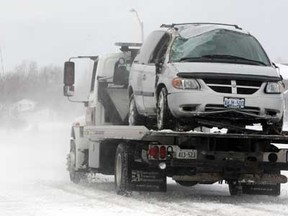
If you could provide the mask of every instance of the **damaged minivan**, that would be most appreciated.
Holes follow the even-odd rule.
[[[226,128],[232,131],[245,131],[248,125],[261,124],[263,132],[272,133],[281,133],[283,124],[284,102],[283,95],[284,85],[281,77],[276,67],[270,60],[259,42],[253,36],[236,25],[203,23],[189,23],[183,24],[162,25],[161,28],[151,33],[144,42],[132,65],[129,80],[130,111],[129,116],[129,125],[135,125],[146,124],[154,121],[158,129],[181,129],[189,130],[200,126]]]

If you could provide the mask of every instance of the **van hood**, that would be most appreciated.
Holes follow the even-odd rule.
[[[204,62],[206,63],[184,62],[178,63],[172,63],[172,65],[176,69],[178,77],[201,78],[219,78],[251,79],[260,80],[273,81],[277,81],[282,80],[278,71],[274,68],[269,66],[247,65],[242,64],[220,63],[210,63]]]

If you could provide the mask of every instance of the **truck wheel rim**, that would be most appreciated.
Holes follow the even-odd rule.
[[[120,187],[121,183],[122,166],[121,162],[122,160],[122,159],[120,154],[119,153],[117,157],[116,168],[116,181],[117,187]]]
[[[70,152],[67,157],[67,167],[68,171],[74,171],[75,167],[75,163],[76,165],[75,160],[75,154],[74,152]]]

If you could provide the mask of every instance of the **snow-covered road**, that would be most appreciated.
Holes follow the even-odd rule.
[[[288,215],[288,184],[282,186],[280,197],[256,196],[244,195],[240,197],[230,197],[227,185],[223,184],[205,185],[199,185],[189,188],[179,186],[169,179],[167,193],[160,193],[134,192],[132,197],[123,197],[115,195],[113,177],[109,176],[97,176],[94,184],[85,184],[77,185],[70,183],[65,166],[65,161],[69,146],[69,124],[41,124],[37,130],[19,131],[0,131],[0,216],[50,216],[83,215],[87,216],[104,215],[174,215],[257,215],[261,216],[272,215]]]

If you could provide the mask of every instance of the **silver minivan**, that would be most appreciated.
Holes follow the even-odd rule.
[[[252,125],[259,122],[266,133],[281,133],[283,121],[284,102],[283,95],[284,85],[275,65],[269,59],[261,45],[253,36],[236,25],[203,23],[188,23],[184,24],[161,25],[161,28],[151,33],[144,42],[132,65],[129,80],[130,111],[129,116],[129,125],[146,124],[154,119],[158,129],[193,129],[200,126],[226,128],[232,131],[244,131],[247,125]]]

